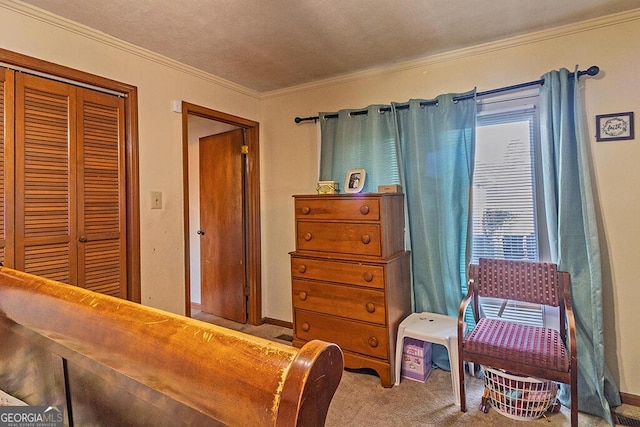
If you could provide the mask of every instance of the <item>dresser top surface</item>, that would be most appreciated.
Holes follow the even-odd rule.
[[[401,197],[405,195],[402,193],[348,193],[344,194],[313,194],[293,195],[294,198],[315,198],[338,199],[358,199],[367,198],[390,197]]]

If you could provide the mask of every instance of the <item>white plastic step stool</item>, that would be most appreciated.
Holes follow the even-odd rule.
[[[435,313],[424,312],[411,314],[399,324],[396,344],[395,385],[400,385],[400,372],[402,363],[403,343],[405,337],[413,338],[432,343],[440,344],[446,347],[448,352],[451,368],[452,387],[455,404],[460,406],[458,359],[457,318]]]

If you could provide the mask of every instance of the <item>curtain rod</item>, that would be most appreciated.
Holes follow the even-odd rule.
[[[476,97],[491,95],[498,93],[544,84],[544,79],[539,80],[503,87],[475,93]],[[584,75],[594,76],[599,73],[599,67],[594,65],[583,71],[578,71],[577,76],[578,78]],[[299,123],[313,120],[314,122],[318,120],[320,116],[313,116],[304,118],[295,117],[294,122]],[[469,94],[453,98],[453,101],[457,101],[471,98],[475,95]],[[429,101],[424,101],[419,104],[422,106],[435,105],[438,101],[433,100]],[[351,115],[362,115],[367,114],[367,110],[353,111]],[[338,118],[338,113],[334,114],[329,114],[325,115],[325,118]],[[379,109],[382,112],[387,111],[391,111],[391,107],[383,107]],[[408,103],[395,108],[400,109],[404,109],[409,108]],[[573,76],[574,74],[569,75]]]

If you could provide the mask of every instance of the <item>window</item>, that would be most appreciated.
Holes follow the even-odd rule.
[[[476,131],[476,146],[473,185],[473,234],[472,261],[476,262],[480,257],[516,260],[538,260],[538,249],[536,223],[534,166],[534,143],[537,130],[535,123],[535,109],[530,105],[524,109],[511,112],[479,115]]]
[[[537,93],[535,89],[535,94],[530,91],[521,95],[516,99],[486,101],[480,105],[477,121],[472,209],[472,263],[477,263],[480,257],[516,260],[529,260],[536,261],[540,259],[540,247],[538,227],[535,166],[536,144],[538,138]],[[540,305],[492,299],[483,299],[481,305],[485,315],[540,326],[545,324],[545,311]]]

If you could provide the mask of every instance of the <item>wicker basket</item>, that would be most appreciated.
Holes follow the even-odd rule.
[[[542,416],[555,401],[558,388],[556,382],[521,376],[492,368],[484,367],[485,384],[489,391],[489,400],[494,408],[507,417],[519,420],[533,420]]]

